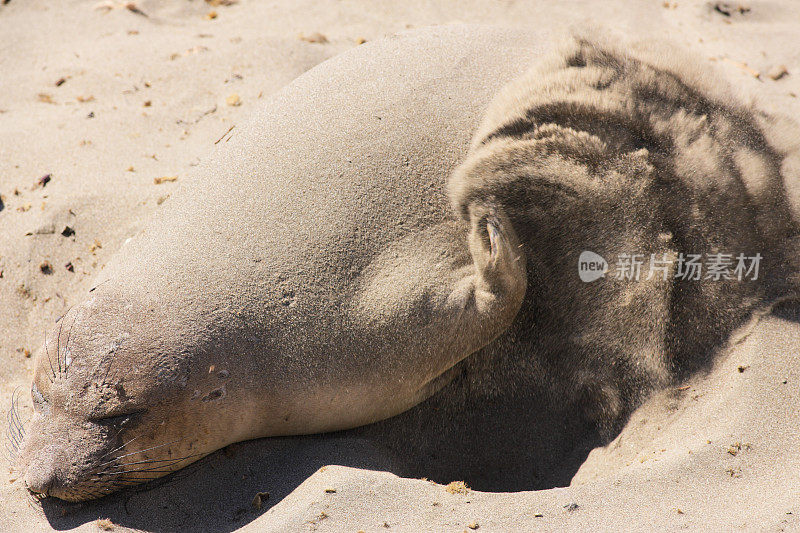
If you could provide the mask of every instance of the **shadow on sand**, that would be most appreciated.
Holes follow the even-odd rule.
[[[118,525],[149,531],[190,531],[229,532],[246,525],[278,503],[321,467],[331,464],[391,472],[404,477],[426,477],[440,483],[462,480],[478,491],[504,491],[535,490],[567,485],[592,448],[601,444],[599,435],[576,414],[532,396],[527,401],[502,399],[490,402],[485,398],[468,399],[454,410],[444,399],[448,395],[437,395],[409,411],[391,419],[365,427],[326,435],[285,438],[272,438],[234,444],[166,478],[141,487],[135,492],[119,493],[94,502],[70,504],[55,500],[43,501],[43,511],[54,530],[66,530],[104,517]],[[252,503],[257,493],[270,493],[259,509]]]
[[[115,525],[150,531],[193,531],[228,532],[240,528],[258,517],[280,501],[323,465],[336,464],[382,470],[390,470],[367,442],[328,435],[316,437],[274,438],[234,444],[162,480],[157,480],[135,490],[118,493],[96,501],[72,504],[55,499],[47,499],[42,502],[42,508],[49,523],[55,530],[67,530],[101,518],[109,518]],[[254,504],[254,495],[268,493],[259,509]]]

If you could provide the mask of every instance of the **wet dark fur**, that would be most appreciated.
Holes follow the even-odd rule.
[[[797,226],[785,194],[781,165],[785,155],[769,141],[768,120],[760,113],[727,97],[724,88],[712,93],[711,87],[726,84],[696,75],[701,69],[670,49],[662,49],[655,64],[647,60],[650,50],[628,54],[614,47],[577,38],[556,60],[546,61],[513,87],[515,106],[502,119],[495,106],[474,143],[472,153],[451,180],[452,202],[462,214],[471,203],[498,203],[509,214],[526,244],[530,273],[528,297],[517,321],[517,342],[528,345],[539,374],[549,376],[560,391],[569,390],[606,424],[627,413],[649,388],[705,367],[712,352],[758,303],[789,289],[784,281],[796,267],[792,264]],[[673,280],[584,284],[577,279],[577,258],[582,250],[593,250],[612,262],[620,253],[667,254],[719,252],[763,256],[758,281]],[[506,93],[498,99],[503,107],[510,97]]]
[[[795,285],[798,227],[786,194],[781,167],[789,145],[769,117],[727,95],[726,85],[704,66],[668,47],[648,46],[629,51],[577,37],[556,54],[499,93],[473,141],[471,153],[449,181],[451,200],[458,213],[465,216],[472,205],[488,205],[506,211],[523,243],[529,273],[527,298],[511,329],[494,344],[463,361],[452,384],[428,402],[384,425],[402,427],[409,451],[425,457],[406,472],[438,477],[438,481],[466,478],[480,488],[496,490],[532,489],[567,484],[588,450],[611,439],[648,393],[707,368],[733,331],[750,317],[753,309],[791,291]],[[716,252],[762,256],[758,281],[645,280],[649,255],[706,254]],[[578,256],[584,249],[599,253],[610,262],[609,277],[587,284],[578,279]],[[610,279],[618,253],[646,254],[640,282]]]

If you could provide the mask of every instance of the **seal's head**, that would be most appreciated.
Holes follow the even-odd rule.
[[[131,311],[132,304],[123,304],[109,294],[102,294],[92,298],[63,317],[47,337],[43,348],[37,356],[31,393],[35,410],[17,454],[17,466],[23,474],[26,486],[34,494],[74,501],[96,498],[125,487],[162,476],[180,468],[220,446],[211,443],[219,436],[219,425],[211,427],[208,408],[226,395],[225,381],[229,374],[223,369],[206,369],[203,387],[189,387],[186,369],[169,351],[147,343],[148,335],[132,335],[141,325],[137,323],[137,313],[121,313],[123,307]],[[115,316],[130,321],[127,328],[113,322]],[[121,327],[97,328],[97,323],[104,321]]]

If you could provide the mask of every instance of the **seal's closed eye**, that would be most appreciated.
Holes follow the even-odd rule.
[[[93,423],[105,426],[116,426],[118,427],[124,425],[137,418],[147,411],[143,409],[141,410],[135,411],[128,413],[119,414],[117,413],[113,413],[89,417],[88,420]]]

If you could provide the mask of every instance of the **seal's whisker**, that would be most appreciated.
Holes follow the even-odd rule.
[[[175,459],[167,460],[169,462],[165,465],[159,465],[148,468],[135,469],[115,471],[104,471],[103,474],[111,474],[109,475],[141,472],[170,472],[175,470],[159,470],[163,468],[168,468],[185,460],[200,454],[194,454]],[[113,465],[116,466],[125,466],[123,465]]]
[[[12,415],[13,406],[7,413],[7,429],[6,433],[9,438],[16,442],[19,434],[19,429]]]
[[[154,481],[164,476],[149,476],[147,477],[126,477],[126,480],[130,480],[135,482],[137,484],[148,483],[146,482]],[[166,473],[171,473],[175,471],[170,471]]]
[[[58,369],[60,375],[62,372],[61,362],[60,355],[60,345],[61,337],[63,326],[63,322],[61,319],[59,322],[59,328],[57,336],[57,343],[56,356]]]
[[[138,461],[123,463],[118,463],[117,466],[129,466],[143,464],[165,462],[170,462],[177,461],[174,459],[156,459],[152,460],[148,460]],[[181,460],[199,455],[200,454],[193,454],[177,460]]]
[[[17,456],[16,452],[14,452],[9,448],[9,444],[6,442],[4,445],[5,449],[4,451],[4,455],[9,464],[13,467],[16,465],[16,460]]]
[[[17,433],[7,431],[7,436],[14,447],[15,451],[19,449],[23,439],[23,437]]]
[[[91,490],[98,491],[104,491],[113,490],[110,485],[110,483],[100,483],[98,484],[93,484],[91,488]]]
[[[17,425],[17,424],[13,417],[9,416],[7,432],[8,433],[13,436],[20,441],[24,438],[24,433],[21,427]]]
[[[41,498],[36,494],[29,491],[25,491],[27,492],[27,496],[26,500],[29,506],[34,509],[38,510],[42,510],[41,507]]]
[[[23,436],[20,430],[16,425],[12,417],[9,414],[8,418],[8,423],[6,433],[7,437],[17,445],[20,443],[23,438]]]
[[[115,458],[98,466],[101,466],[112,463],[120,459],[128,456],[146,452],[149,451],[176,443],[186,439],[186,437],[174,440],[166,443],[130,453],[115,457]]]
[[[98,482],[100,485],[114,487],[114,490],[119,490],[129,492],[139,492],[148,490],[176,480],[182,479],[193,474],[197,470],[194,468],[203,463],[201,459],[189,466],[178,468],[167,473],[156,477],[127,477],[123,478],[103,477],[95,477],[91,481]],[[202,455],[209,457],[207,454],[194,454],[186,457],[187,458]]]
[[[14,447],[14,449],[18,449],[20,442],[21,442],[19,438],[15,433],[11,431],[11,428],[7,428],[6,435],[8,439],[12,444]]]
[[[9,423],[13,425],[16,429],[21,439],[24,439],[25,435],[25,431],[24,424],[21,420],[19,416],[19,386],[12,395],[12,403],[11,408],[9,414]]]
[[[85,496],[90,496],[93,498],[99,498],[105,495],[93,489],[83,488],[80,492],[81,499],[86,499],[82,497]],[[70,494],[73,495],[77,495],[74,493]]]
[[[138,484],[138,482],[128,480],[118,479],[111,479],[107,477],[94,477],[86,479],[89,482],[107,484],[111,485],[112,484],[121,484],[125,483],[130,484]]]
[[[106,381],[107,379],[114,362],[116,354],[117,349],[114,349],[111,354],[111,360],[110,360],[105,374],[101,383],[102,385],[106,385]]]
[[[49,349],[48,342],[47,333],[45,330],[45,335],[44,344],[47,357],[51,372],[52,372],[52,379],[48,374],[48,378],[53,384],[56,377],[55,369],[52,364],[52,360],[49,353]]]
[[[127,463],[125,464],[114,464],[109,466],[109,469],[103,471],[99,474],[109,474],[120,473],[118,472],[109,470],[112,468],[124,468],[128,466],[144,466],[134,463]],[[160,461],[153,461],[148,464],[153,464],[152,468],[162,467],[166,467],[176,462],[180,462],[181,461],[165,460]],[[154,464],[155,463],[165,463],[167,464]],[[129,471],[136,471],[134,470],[126,470]]]
[[[144,468],[124,469],[124,465],[112,465],[109,470],[96,473],[89,481],[97,483],[123,483],[129,486],[139,485],[145,483],[161,478],[179,471],[181,467],[177,467],[178,464],[188,459],[199,456],[201,454],[193,454],[173,459],[146,461],[142,463],[160,462],[158,463],[167,462],[167,464],[161,464],[148,468]],[[123,467],[123,469],[114,469]]]
[[[9,466],[12,470],[15,469],[17,462],[17,454],[13,453],[9,450],[6,445],[3,455]]]
[[[148,469],[142,469],[120,470],[104,472],[104,474],[113,475],[121,475],[133,473],[167,473],[175,471],[174,469],[146,468]],[[171,466],[180,462],[181,461],[177,461],[171,464],[166,466]]]
[[[21,420],[18,413],[18,408],[19,386],[12,394],[12,398],[11,407],[7,414],[7,418],[8,424],[6,430],[6,439],[4,443],[5,455],[12,468],[15,467],[19,449],[25,437],[25,432],[24,425]]]
[[[159,478],[148,478],[141,480],[116,480],[112,481],[108,480],[101,480],[93,479],[88,481],[92,483],[101,483],[101,487],[108,487],[108,490],[116,490],[136,487],[153,480]]]
[[[10,443],[13,447],[14,452],[16,453],[21,445],[23,437],[13,433],[14,432],[7,431],[6,433],[7,439],[7,443]]]
[[[125,480],[136,481],[149,481],[157,478],[162,476],[159,474],[168,474],[173,472],[176,470],[166,470],[162,471],[144,472],[139,475],[125,475],[124,478]],[[131,474],[137,474],[138,471],[132,471]],[[121,476],[124,474],[116,474]]]
[[[99,482],[99,484],[93,485],[91,489],[87,487],[83,487],[70,492],[70,496],[77,496],[81,499],[86,499],[86,495],[95,498],[102,498],[108,496],[113,493],[122,490],[122,491],[131,490],[142,483],[136,482],[123,482],[106,480]],[[88,480],[94,483],[98,483],[98,480]]]
[[[98,460],[101,460],[116,452],[120,450],[143,435],[139,435],[127,441],[118,447],[101,456]],[[120,428],[120,430],[115,436],[115,438],[124,430]],[[102,464],[107,464],[106,462]]]
[[[75,325],[78,320],[78,315],[73,320],[70,326],[64,352],[65,362],[65,377],[66,377],[68,370],[69,365],[67,363],[67,358],[70,353],[69,348],[71,340],[72,335],[72,331]],[[71,306],[65,315],[68,315],[72,308]],[[84,308],[82,306],[78,314],[83,311]]]
[[[68,494],[71,496],[77,496],[81,499],[86,499],[85,496],[91,496],[95,498],[97,497],[97,495],[94,491],[87,489],[83,488],[75,491],[72,491]]]
[[[13,427],[9,426],[6,431],[6,446],[9,452],[15,455],[19,448],[21,444],[23,438]],[[9,444],[12,449],[8,449]]]
[[[9,462],[14,463],[15,455],[16,455],[12,450],[9,444],[6,440],[6,442],[4,442],[4,455]]]
[[[12,415],[15,420],[15,424],[17,427],[22,437],[24,438],[25,432],[24,425],[19,416],[19,386],[12,395],[12,402],[11,411]]]
[[[92,487],[90,488],[85,488],[86,491],[96,497],[99,497],[103,494],[99,492],[98,487]]]

